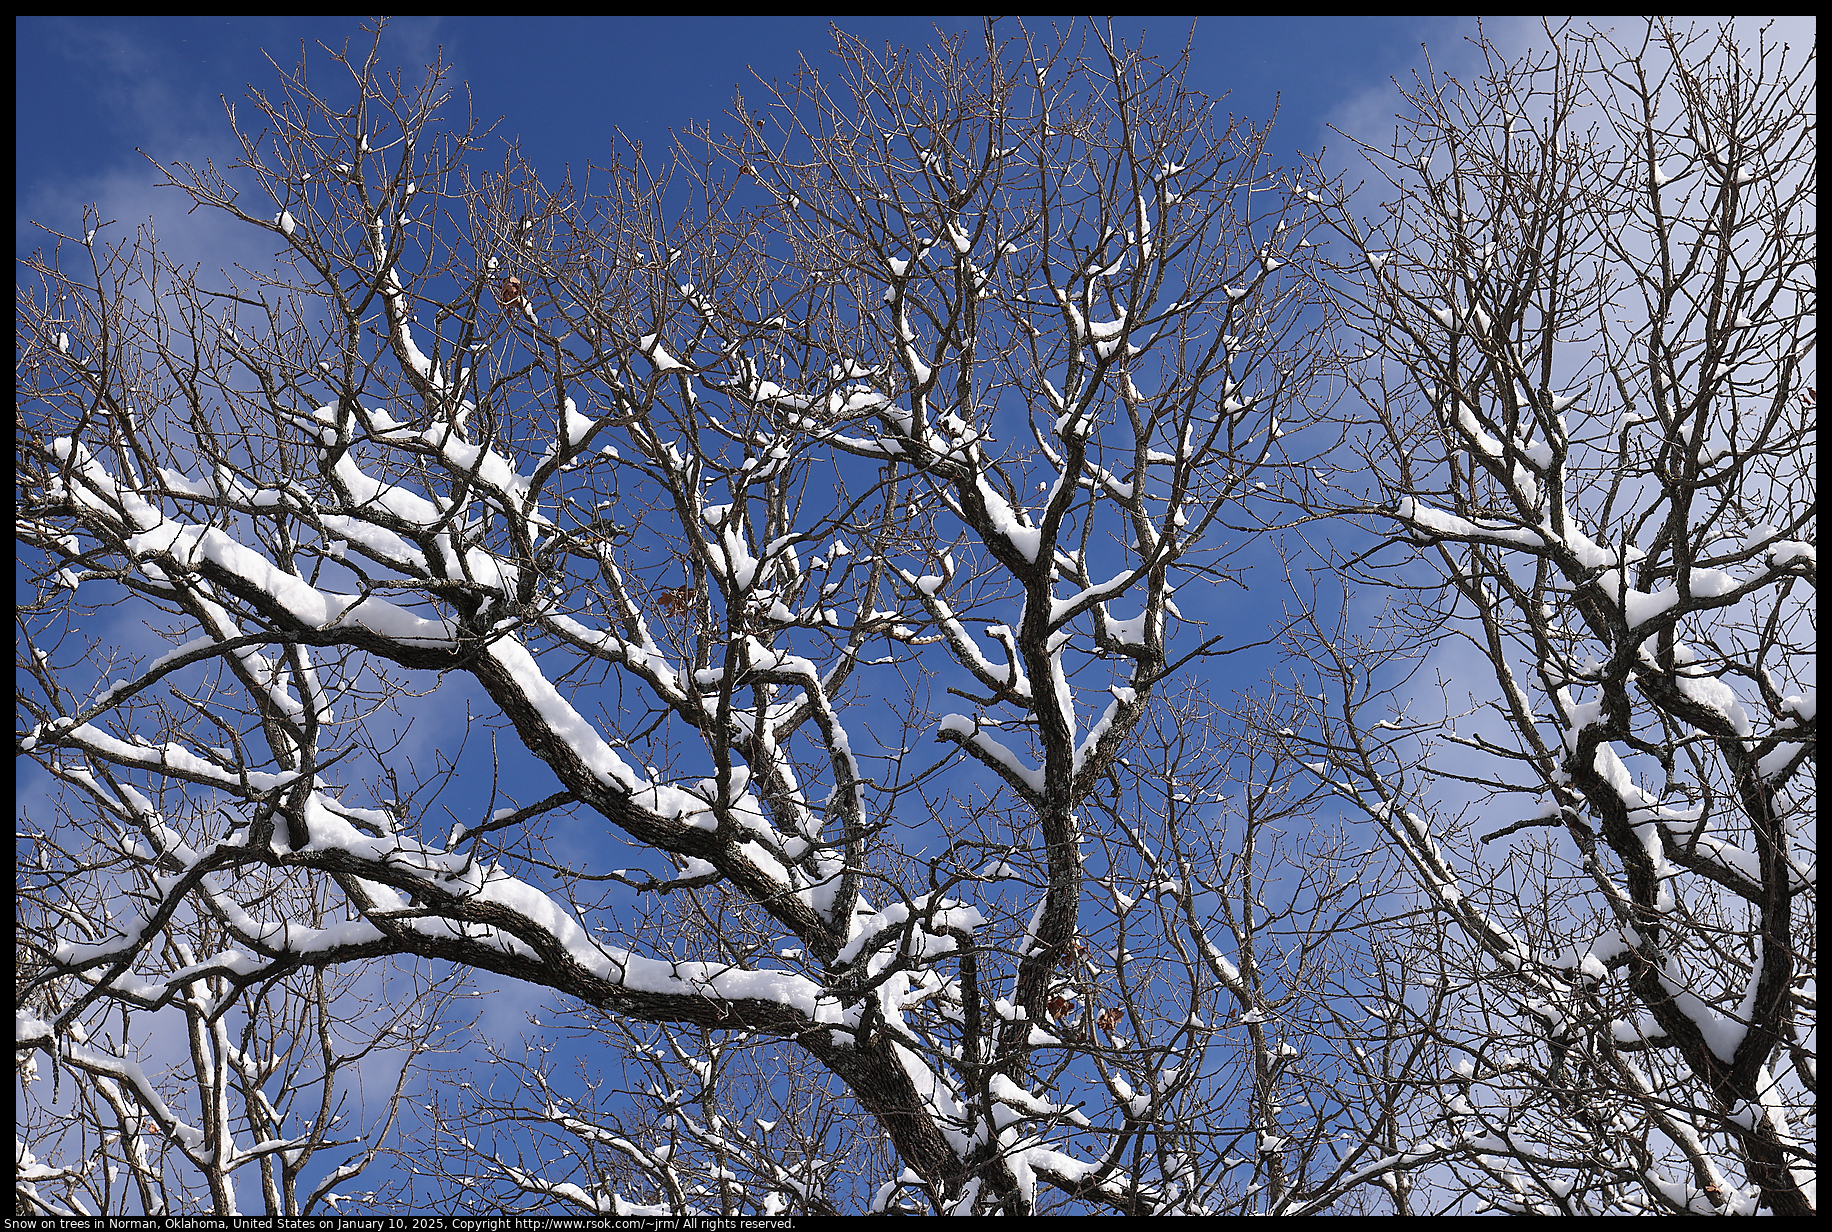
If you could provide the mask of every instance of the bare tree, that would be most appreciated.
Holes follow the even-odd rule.
[[[42,1209],[237,1210],[236,1172],[259,1165],[266,1210],[309,1210],[344,1182],[299,1171],[335,1139],[323,1112],[267,1105],[261,1092],[298,1079],[269,1015],[328,1022],[332,971],[426,960],[539,990],[625,1062],[582,1075],[499,1046],[490,1091],[451,1076],[431,1102],[437,1156],[399,1201],[587,1211],[1283,1211],[1361,1202],[1397,1129],[1389,1087],[1364,1110],[1337,1081],[1355,1059],[1329,1042],[1357,911],[1356,860],[1325,834],[1302,861],[1312,804],[1258,736],[1187,701],[1154,711],[1170,677],[1229,646],[1201,618],[1234,591],[1229,558],[1294,463],[1284,432],[1319,360],[1303,274],[1317,199],[1275,176],[1260,131],[1216,120],[1182,75],[1099,32],[1046,45],[987,26],[983,49],[881,56],[855,41],[654,163],[632,150],[578,178],[542,182],[514,151],[488,171],[475,125],[444,128],[444,69],[409,87],[367,57],[334,54],[330,86],[297,69],[241,116],[236,166],[167,168],[194,205],[272,238],[277,265],[202,279],[92,221],[33,262],[18,304],[18,541],[37,588],[20,613],[20,749],[55,785],[23,918],[20,1058],[84,1078],[80,1149],[33,1131],[32,1200]],[[123,1080],[160,1060],[129,1026],[178,1013],[193,1041],[186,1102]],[[408,755],[411,716],[473,704],[464,749]],[[81,1177],[156,1140],[181,1145],[194,1172],[130,1163],[138,1194]],[[312,1109],[333,1108],[335,1047],[326,1046]],[[386,1124],[367,1125],[355,1168],[378,1150]],[[118,1020],[106,1059],[83,1037]],[[443,1022],[433,989],[409,1018]]]
[[[1367,1080],[1394,1090],[1399,1129],[1380,1167],[1401,1211],[1485,1206],[1528,1213],[1811,1211],[1814,1173],[1815,511],[1815,52],[1652,20],[1628,35],[1550,29],[1551,48],[1512,61],[1487,41],[1479,78],[1422,77],[1408,92],[1393,145],[1356,144],[1384,180],[1379,211],[1330,196],[1327,277],[1348,332],[1345,456],[1312,471],[1299,498],[1311,513],[1356,517],[1377,537],[1337,556],[1336,569],[1387,603],[1371,627],[1306,620],[1291,642],[1307,717],[1286,742],[1411,872],[1424,922],[1384,937],[1381,1047],[1365,1049]]]
[[[142,853],[116,851],[111,860],[60,848],[58,837],[41,834],[21,876],[21,1076],[24,1086],[16,1177],[18,1210],[31,1213],[182,1212],[201,1200],[216,1210],[234,1210],[237,1173],[257,1183],[265,1210],[292,1215],[326,1213],[389,1147],[408,1087],[450,1043],[457,981],[402,969],[378,978],[355,969],[271,968],[255,983],[198,960],[213,954],[231,968],[239,963],[228,931],[210,919],[168,917],[148,943],[169,975],[159,991],[168,999],[151,1014],[135,1013],[155,999],[128,971],[113,977],[122,995],[73,1017],[67,1010],[83,993],[83,981],[50,977],[44,946],[59,933],[47,920],[112,921],[149,906]],[[245,893],[274,895],[298,928],[324,926],[324,911],[282,880],[255,872]],[[37,1064],[45,1030],[66,1021],[49,1076]],[[108,828],[126,836],[118,814]]]

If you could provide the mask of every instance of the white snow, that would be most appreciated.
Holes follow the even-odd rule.
[[[1778,541],[1768,551],[1768,564],[1779,569],[1798,559],[1816,564],[1816,545],[1805,541]]]
[[[1044,768],[1030,766],[1025,760],[968,716],[952,713],[943,717],[937,726],[937,734],[954,734],[962,737],[962,742],[981,760],[1014,778],[1032,793],[1042,794],[1045,784]]]
[[[1483,525],[1421,503],[1411,497],[1405,497],[1396,506],[1395,516],[1423,533],[1436,536],[1506,543],[1532,548],[1542,547],[1546,541],[1542,533],[1534,529],[1503,524]]]
[[[686,365],[671,355],[665,347],[660,343],[658,334],[652,334],[641,337],[638,344],[639,350],[651,360],[657,372],[662,373],[685,369]]]

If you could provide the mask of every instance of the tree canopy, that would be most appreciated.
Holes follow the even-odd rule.
[[[54,787],[22,816],[17,898],[21,1209],[48,1212],[455,1210],[651,1214],[1811,1211],[1813,1119],[1813,60],[1650,21],[1636,38],[1559,29],[1548,50],[1406,91],[1394,142],[1357,141],[1377,181],[1274,160],[1265,129],[1223,117],[1167,62],[1093,27],[1050,37],[989,21],[983,39],[885,53],[838,35],[833,59],[736,101],[727,127],[690,130],[659,158],[626,146],[558,178],[490,150],[437,62],[416,79],[349,48],[293,70],[236,116],[237,164],[163,168],[192,205],[272,240],[271,266],[198,272],[94,216],[27,262],[17,306],[18,749]],[[524,989],[581,1059],[469,1029],[483,985]],[[467,709],[458,748],[413,738],[432,707]],[[1426,688],[1458,644],[1478,671]]]

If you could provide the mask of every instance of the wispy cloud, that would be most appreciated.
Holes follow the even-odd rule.
[[[185,36],[181,27],[138,28],[55,18],[32,23],[33,52],[51,61],[60,75],[82,83],[82,115],[34,113],[32,97],[20,98],[21,144],[44,144],[58,130],[103,129],[106,139],[70,142],[82,149],[82,158],[22,157],[16,195],[15,250],[29,251],[47,242],[38,224],[69,235],[78,230],[85,205],[96,205],[102,218],[128,230],[152,219],[161,249],[179,265],[203,264],[206,273],[238,263],[270,263],[277,244],[213,211],[190,211],[190,202],[175,188],[157,186],[165,178],[154,162],[231,167],[242,153],[231,127],[230,108],[248,122],[247,82],[270,90],[278,83],[261,50],[285,71],[297,65],[303,44],[315,81],[333,94],[349,80],[316,43],[317,36],[360,57],[368,40],[353,21],[339,20],[309,34],[286,22],[247,22],[241,37],[212,44]],[[385,64],[399,64],[410,81],[440,52],[442,35],[452,34],[441,18],[413,18],[390,23],[379,51]]]

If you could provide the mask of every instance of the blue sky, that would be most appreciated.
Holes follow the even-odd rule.
[[[316,41],[365,49],[368,41],[356,19],[250,15],[235,18],[35,17],[16,19],[16,250],[28,251],[41,241],[32,221],[71,232],[89,201],[126,228],[155,215],[162,240],[182,259],[214,262],[272,252],[238,249],[203,214],[186,216],[181,193],[153,187],[159,176],[138,150],[160,159],[227,162],[234,155],[222,102],[276,80],[263,49],[284,69],[295,64],[303,39],[320,71],[327,66]],[[381,47],[384,62],[402,65],[409,79],[441,48],[486,126],[501,117],[496,139],[519,140],[530,161],[547,175],[605,157],[613,129],[658,150],[671,130],[692,121],[718,122],[738,88],[756,94],[754,73],[767,80],[789,76],[804,55],[819,66],[830,56],[829,20],[815,17],[647,18],[406,18],[391,25]],[[1143,31],[1146,51],[1169,58],[1193,37],[1193,84],[1230,111],[1260,121],[1279,113],[1271,145],[1281,160],[1344,144],[1329,124],[1378,140],[1398,100],[1391,81],[1424,68],[1423,42],[1437,67],[1461,74],[1470,62],[1464,39],[1476,31],[1470,18],[1237,17],[1202,20],[1159,18],[1115,22],[1115,33],[1132,40]],[[926,46],[942,31],[979,39],[977,18],[840,18],[838,25],[876,45]],[[1543,40],[1536,23],[1502,18],[1487,27],[1511,48]],[[462,725],[462,707],[446,707],[449,732]],[[1253,610],[1250,632],[1262,637],[1265,611]],[[1035,19],[1031,29],[1047,35],[1049,19]]]
[[[180,214],[173,190],[153,193],[154,172],[135,148],[162,159],[224,157],[230,150],[222,102],[275,80],[262,50],[290,69],[302,43],[367,43],[355,18],[32,17],[16,19],[16,246],[33,246],[30,220],[72,227],[83,203],[99,201],[125,224],[156,212]],[[827,18],[649,18],[407,18],[393,22],[383,42],[384,59],[418,68],[441,47],[485,121],[503,117],[498,136],[519,139],[536,166],[548,174],[601,155],[612,127],[652,145],[689,120],[717,120],[731,103],[735,88],[791,74],[804,54],[818,65],[830,52]],[[1331,139],[1325,124],[1362,116],[1374,99],[1387,99],[1391,79],[1421,64],[1420,42],[1453,58],[1475,23],[1463,19],[1258,17],[1205,20],[1194,27],[1194,85],[1212,96],[1228,95],[1223,108],[1259,120],[1280,109],[1274,143],[1281,153],[1310,152]],[[841,27],[874,43],[921,46],[943,31],[978,34],[977,18],[842,18]],[[1115,32],[1130,39],[1143,32],[1147,50],[1170,57],[1191,37],[1187,18],[1116,22]],[[174,241],[189,233],[173,219]]]
[[[289,70],[307,45],[314,80],[334,90],[334,71],[317,42],[366,51],[369,41],[356,19],[280,17],[192,18],[45,18],[17,19],[16,251],[27,252],[44,241],[34,222],[71,234],[91,201],[125,232],[152,216],[163,248],[181,262],[261,264],[273,257],[265,237],[202,212],[187,214],[178,190],[155,187],[160,176],[146,158],[224,165],[236,158],[223,104],[241,102],[250,87],[272,89],[277,77],[262,51]],[[527,158],[547,177],[608,158],[614,129],[660,153],[671,130],[695,121],[718,123],[739,88],[757,95],[756,78],[785,78],[806,58],[819,67],[831,60],[831,25],[825,18],[638,19],[407,18],[390,24],[379,55],[415,80],[421,66],[442,51],[485,127],[496,122],[494,141],[519,141]],[[1115,33],[1169,59],[1191,40],[1194,86],[1256,123],[1278,112],[1271,146],[1280,162],[1344,143],[1328,125],[1376,134],[1394,110],[1393,80],[1424,66],[1420,42],[1429,42],[1437,65],[1463,63],[1474,21],[1464,19],[1264,17],[1209,20],[1161,19],[1115,23]],[[870,43],[921,47],[947,31],[980,39],[978,19],[880,18],[839,23]],[[421,717],[413,744],[449,748],[466,725],[462,704],[447,704]],[[1255,603],[1239,640],[1263,638],[1268,612]],[[1243,685],[1264,670],[1237,658],[1226,663]],[[1534,27],[1516,22],[1507,29],[1524,42]],[[1052,25],[1041,18],[1029,26],[1046,39]],[[1002,35],[1019,32],[1007,19]]]
[[[354,19],[250,18],[30,18],[17,20],[16,250],[30,250],[41,241],[33,220],[66,232],[78,229],[83,205],[94,202],[125,229],[154,216],[162,243],[181,261],[264,260],[272,248],[256,236],[254,247],[202,213],[188,216],[178,191],[153,187],[160,176],[144,157],[224,164],[235,157],[221,100],[276,81],[263,49],[284,69],[296,63],[301,40],[366,49],[368,40]],[[519,142],[527,158],[548,177],[606,158],[614,129],[659,151],[673,127],[720,120],[738,88],[756,94],[753,72],[766,79],[789,76],[803,55],[821,65],[831,46],[827,20],[814,18],[475,19],[405,19],[390,27],[380,54],[412,80],[440,47],[486,126],[502,117],[494,139]],[[1430,42],[1437,65],[1460,66],[1473,21],[1428,19],[1235,18],[1204,22],[1194,29],[1192,85],[1259,123],[1279,111],[1271,145],[1282,162],[1344,143],[1327,129],[1331,123],[1377,138],[1397,101],[1390,81],[1424,66],[1419,43]],[[868,42],[922,47],[941,29],[979,39],[977,20],[890,18],[839,23]],[[466,725],[463,703],[447,693],[424,714],[411,749],[450,751]],[[1185,19],[1134,20],[1114,28],[1129,40],[1144,30],[1146,51],[1172,58],[1192,35]],[[508,1036],[522,1027],[530,1001],[512,995],[484,1008],[483,1033]],[[1263,603],[1245,604],[1243,634],[1258,638],[1283,597],[1271,587]],[[1230,659],[1223,671],[1242,674],[1217,690],[1219,696],[1256,680],[1259,668]],[[487,737],[476,732],[466,754],[483,755]],[[328,68],[321,50],[310,48],[315,74]],[[454,803],[460,818],[476,820],[466,802]],[[443,832],[426,808],[427,834]],[[549,791],[546,778],[522,802]]]

